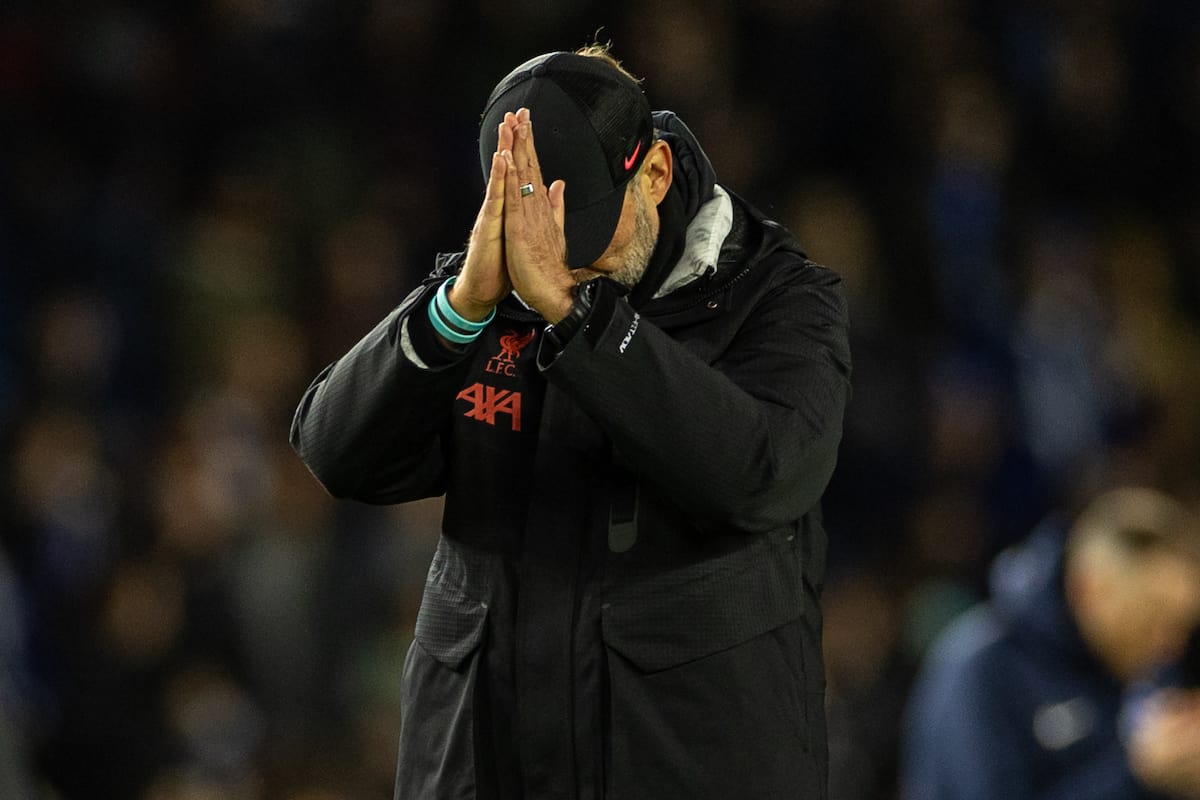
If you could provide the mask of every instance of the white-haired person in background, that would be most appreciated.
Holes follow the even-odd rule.
[[[1151,488],[1121,488],[1098,496],[1073,520],[1053,519],[1038,527],[1024,544],[999,556],[993,568],[990,600],[956,620],[934,644],[912,694],[907,717],[903,785],[905,800],[1047,799],[1082,800],[1200,797],[1200,689],[1162,686],[1162,677],[1179,667],[1200,619],[1200,531],[1196,515],[1176,500]]]

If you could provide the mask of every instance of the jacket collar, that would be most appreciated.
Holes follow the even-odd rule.
[[[733,221],[732,201],[728,193],[716,184],[715,170],[692,131],[672,111],[656,111],[653,115],[657,135],[671,147],[675,166],[672,190],[680,198],[682,209],[682,224],[686,226],[681,253],[673,265],[669,265],[658,275],[646,275],[647,279],[660,281],[653,291],[652,299],[661,298],[701,277],[715,273],[722,245],[729,234]]]
[[[733,205],[729,194],[719,186],[714,186],[714,196],[700,207],[686,229],[683,253],[653,296],[654,300],[661,298],[701,277],[712,275],[716,272],[721,249],[732,227],[733,221]]]
[[[1083,665],[1102,674],[1108,674],[1087,647],[1069,610],[1064,589],[1065,547],[1067,536],[1067,521],[1062,515],[1053,515],[1038,526],[1025,541],[1002,552],[994,561],[989,580],[993,606],[1001,616],[1008,620],[1016,637],[1029,643],[1034,651],[1049,654],[1068,662]]]

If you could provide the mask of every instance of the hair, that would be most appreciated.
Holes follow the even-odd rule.
[[[599,59],[611,66],[639,86],[643,81],[623,66],[621,61],[611,53],[612,44],[611,40],[603,43],[598,41],[575,50],[576,55]]]
[[[1143,555],[1160,550],[1187,552],[1190,538],[1195,537],[1194,522],[1185,506],[1175,499],[1157,490],[1145,488],[1125,487],[1108,492],[1095,499],[1077,518],[1068,543],[1068,553],[1073,554],[1082,552],[1103,553],[1112,561],[1128,565],[1138,562]]]

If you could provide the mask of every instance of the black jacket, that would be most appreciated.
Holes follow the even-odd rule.
[[[676,153],[676,176],[690,224],[685,252],[634,305],[603,285],[584,330],[556,356],[544,340],[544,322],[511,297],[482,336],[459,355],[437,344],[425,312],[436,287],[461,264],[461,254],[440,257],[434,274],[352,350],[319,375],[297,409],[291,440],[312,471],[333,494],[375,503],[401,502],[446,493],[442,536],[431,567],[403,679],[404,705],[396,797],[655,798],[824,797],[826,762],[819,597],[826,549],[818,502],[834,467],[850,379],[846,313],[837,275],[808,261],[786,231],[713,183],[708,161],[682,124],[662,113],[656,121]]]

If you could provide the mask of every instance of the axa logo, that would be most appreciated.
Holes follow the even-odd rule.
[[[517,432],[521,431],[521,396],[520,392],[497,388],[477,382],[459,392],[456,399],[466,401],[472,405],[464,414],[467,418],[477,420],[495,427],[497,415],[508,415],[512,431]]]
[[[531,329],[524,334],[519,334],[515,331],[509,331],[500,337],[501,352],[489,359],[485,368],[485,372],[512,377],[516,376],[516,363],[523,349],[532,342],[536,334],[535,329]]]

